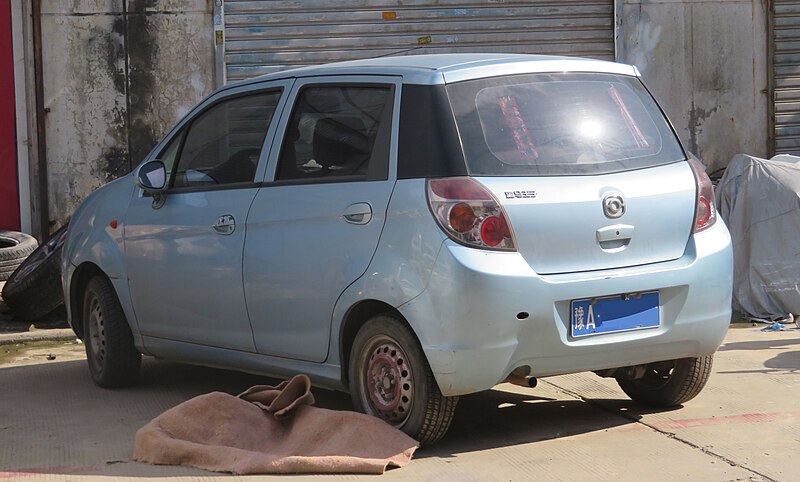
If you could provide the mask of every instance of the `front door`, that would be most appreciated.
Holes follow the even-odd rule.
[[[394,182],[390,167],[392,147],[392,125],[399,85],[392,77],[335,77],[298,80],[294,88],[292,110],[287,109],[281,122],[282,146],[278,138],[271,155],[269,179],[275,179],[259,190],[249,216],[244,258],[245,293],[258,353],[319,362],[327,357],[333,309],[343,291],[365,272],[378,244]]]
[[[163,197],[163,204],[137,190],[126,217],[125,246],[132,298],[140,331],[147,336],[254,352],[254,343],[245,304],[242,282],[242,249],[246,234],[245,223],[249,209],[264,173],[267,154],[261,147],[270,145],[274,134],[273,116],[280,111],[284,90],[289,85],[277,83],[256,92],[241,92],[211,100],[174,134],[158,155],[170,172],[170,187]]]

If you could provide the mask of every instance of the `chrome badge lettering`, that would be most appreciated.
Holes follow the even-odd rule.
[[[504,193],[506,199],[531,199],[536,198],[537,194],[536,191],[530,190],[526,190],[524,191],[505,191]]]

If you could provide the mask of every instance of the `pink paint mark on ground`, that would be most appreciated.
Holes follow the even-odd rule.
[[[783,419],[800,417],[800,410],[795,411],[764,413],[753,413],[702,418],[654,422],[647,423],[647,425],[656,429],[665,431],[718,425],[768,422]],[[633,431],[646,429],[642,424],[637,426],[627,426],[619,430],[623,431]]]
[[[87,465],[85,466],[59,466],[44,468],[27,468],[10,471],[0,471],[0,479],[7,478],[13,478],[38,475],[43,474],[60,474],[65,475],[76,474],[85,475],[99,472],[99,465]]]

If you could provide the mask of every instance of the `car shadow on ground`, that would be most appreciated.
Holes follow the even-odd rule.
[[[449,457],[455,454],[567,437],[633,423],[638,415],[636,406],[629,400],[604,400],[596,405],[602,405],[605,411],[581,400],[560,400],[538,396],[535,388],[525,393],[519,393],[496,389],[460,397],[455,416],[447,435],[433,447],[423,447],[417,451],[415,458],[440,457]],[[148,365],[143,372],[142,385],[152,389],[160,390],[175,386],[176,381],[197,395],[215,390],[235,395],[256,384],[277,385],[281,380],[237,372],[199,367],[167,362]],[[353,410],[349,395],[339,392],[314,388],[313,393],[318,407],[336,410]],[[631,409],[624,418],[611,412],[619,410],[623,411]],[[209,389],[209,382],[214,383],[214,389]]]
[[[726,343],[721,346],[718,351],[747,350],[755,350],[760,351],[771,350],[770,353],[777,352],[775,356],[764,361],[763,365],[764,369],[723,371],[717,372],[720,374],[744,374],[749,373],[796,374],[800,373],[800,330],[789,330],[781,333],[785,333],[790,336],[784,338]]]
[[[42,330],[58,328],[69,328],[66,311],[63,305],[58,308],[49,314],[33,322],[22,321],[14,317],[13,313],[0,301],[0,334],[7,333],[21,333],[31,331],[31,327],[38,330]]]
[[[514,393],[496,389],[461,397],[454,420],[446,436],[437,444],[431,447],[424,447],[417,452],[416,458],[439,457],[450,457],[458,454],[569,437],[591,432],[602,431],[634,422],[602,410],[585,401],[573,399],[559,400],[537,396],[534,388],[528,393]]]
[[[793,372],[800,372],[800,350],[796,350],[792,351],[785,351],[772,358],[769,359],[764,362],[764,366],[769,369],[778,370],[787,370]]]
[[[91,382],[84,360],[25,366],[0,368],[0,385],[8,388],[4,409],[0,415],[0,429],[18,449],[11,456],[0,454],[0,472],[71,474],[92,474],[139,477],[182,475],[213,475],[208,472],[193,469],[146,465],[132,462],[131,455],[136,431],[150,420],[169,408],[200,394],[216,391],[237,394],[256,384],[276,385],[280,380],[224,370],[154,360],[145,358],[139,385],[130,388],[110,390],[98,388]],[[523,393],[495,389],[462,397],[449,432],[437,445],[420,449],[414,458],[447,458],[462,453],[569,437],[636,423],[637,414],[632,411],[624,416],[617,412],[633,404],[628,400],[604,400],[601,404],[574,399],[553,399],[537,395],[537,388]],[[337,410],[351,410],[350,398],[347,394],[320,389],[313,389],[317,406]],[[63,452],[67,446],[75,456],[56,461],[42,454]],[[47,426],[42,436],[26,434],[34,426]]]
[[[779,349],[794,346],[800,347],[800,330],[788,330],[785,332],[776,332],[779,333],[787,333],[791,337],[776,339],[769,339],[754,341],[746,341],[725,343],[717,350],[721,352],[736,350],[752,350]]]
[[[742,374],[800,374],[800,350],[795,350],[791,351],[784,351],[771,358],[763,362],[764,369],[742,370],[730,370],[716,372],[721,375]]]

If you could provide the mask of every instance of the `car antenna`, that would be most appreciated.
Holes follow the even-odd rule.
[[[379,55],[372,58],[379,58],[397,55],[417,50],[425,47],[428,45],[420,45],[418,46],[393,52],[387,54]]]

